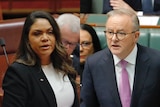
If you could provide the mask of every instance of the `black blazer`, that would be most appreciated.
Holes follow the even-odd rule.
[[[136,11],[142,11],[143,10],[142,7],[142,2],[141,1],[143,0],[123,0],[128,4]],[[151,13],[143,13],[145,14],[160,15],[160,0],[154,0],[154,9],[152,10],[155,10]],[[111,0],[103,0],[103,9],[102,13],[104,13],[104,14],[110,11],[111,9],[112,11],[112,6],[111,8],[109,1]]]
[[[81,91],[81,102],[80,107],[122,107],[120,99],[117,85],[116,80],[115,69],[113,59],[113,57],[109,49],[105,49],[101,51],[96,53],[92,56],[89,57],[86,62],[85,67],[83,74],[82,86]],[[133,91],[132,90],[131,106],[129,107],[160,107],[160,52],[159,52],[155,50],[151,49],[138,45],[138,51],[136,61],[135,73]]]
[[[3,107],[57,107],[55,95],[50,85],[41,68],[42,67],[34,66],[27,66],[23,64],[18,63],[14,62],[11,66],[10,65],[5,75],[3,83],[4,94],[3,103]],[[73,80],[71,79],[70,78],[73,88],[74,88],[75,96],[74,105],[71,107],[79,107],[78,98],[76,92],[76,86]]]

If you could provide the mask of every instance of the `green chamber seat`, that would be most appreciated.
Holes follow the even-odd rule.
[[[150,33],[149,47],[152,48],[159,50],[160,50],[160,33]]]
[[[106,37],[104,33],[105,32],[97,32],[98,37],[100,42],[101,48],[103,49],[107,47]]]
[[[138,42],[140,44],[144,46],[150,47],[149,46],[149,40],[150,34],[147,32],[141,32],[140,35]]]

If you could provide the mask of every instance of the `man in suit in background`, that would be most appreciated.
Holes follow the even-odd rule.
[[[113,9],[117,9],[124,8],[134,10],[135,12],[138,11],[143,11],[143,14],[146,15],[160,15],[160,0],[103,0],[103,11],[101,12],[106,13]],[[148,10],[151,6],[151,10],[149,12]]]
[[[65,14],[62,14],[58,17],[57,22],[59,26],[61,32],[61,36],[62,44],[64,45],[65,49],[68,54],[73,60],[73,66],[77,72],[78,72],[80,68],[80,64],[79,57],[76,52],[78,51],[79,53],[79,50],[75,48],[78,46],[79,48],[79,37],[80,33],[79,35],[80,29],[80,18],[72,14],[68,13],[63,13]]]
[[[139,29],[139,21],[137,16],[134,12],[127,9],[115,9],[117,10],[110,11],[107,15],[108,19],[106,23],[106,29],[105,33],[107,38],[108,48],[105,49],[94,54],[87,59],[85,65],[83,76],[81,92],[81,102],[80,107],[160,107],[160,52],[140,45],[137,42],[140,34]]]

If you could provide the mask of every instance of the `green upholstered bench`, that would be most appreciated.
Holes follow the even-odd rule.
[[[160,33],[150,33],[149,47],[155,49],[160,50]]]
[[[104,33],[105,32],[97,32],[97,36],[98,35],[101,47],[103,49],[107,47],[106,37]]]
[[[149,46],[149,41],[150,33],[146,32],[141,32],[140,35],[138,42],[140,44],[144,46],[150,47]]]
[[[107,47],[106,37],[104,32],[105,28],[106,27],[94,27],[95,30],[98,36],[102,50],[103,49]]]
[[[156,49],[160,50],[160,33],[159,29],[140,29],[140,36],[138,42],[140,44],[144,46],[145,46]],[[101,47],[103,49],[107,47],[107,43],[105,34],[104,33],[105,27],[94,27],[94,29],[95,29],[100,41]]]

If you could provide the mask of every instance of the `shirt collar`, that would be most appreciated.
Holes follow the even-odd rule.
[[[137,44],[136,44],[131,52],[124,60],[131,64],[135,65],[136,61],[137,51]],[[116,65],[120,62],[121,58],[120,60],[116,55],[113,55],[114,63],[114,65]]]

